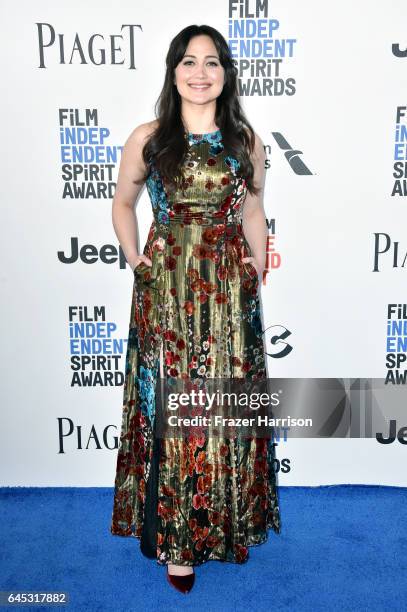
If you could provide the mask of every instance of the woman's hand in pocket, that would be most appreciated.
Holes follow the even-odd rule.
[[[249,263],[254,267],[256,271],[258,276],[264,271],[262,270],[261,269],[261,264],[252,256],[242,257],[242,263]]]
[[[152,262],[150,258],[143,254],[141,254],[137,256],[136,257],[130,265],[133,272],[134,272],[136,268],[139,264],[143,262],[150,267],[152,266]]]

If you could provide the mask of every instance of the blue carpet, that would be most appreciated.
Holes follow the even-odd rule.
[[[279,487],[283,531],[279,536],[270,530],[266,544],[250,548],[250,560],[241,566],[213,561],[196,568],[196,585],[189,595],[178,594],[165,582],[165,569],[141,554],[138,539],[110,535],[113,488],[1,488],[1,532],[2,536],[0,590],[67,591],[70,597],[70,604],[59,608],[72,610],[153,611],[174,612],[179,610],[238,611],[343,611],[373,611],[406,610],[407,564],[407,488],[354,485],[315,487]],[[17,606],[22,610],[57,610],[56,606]]]

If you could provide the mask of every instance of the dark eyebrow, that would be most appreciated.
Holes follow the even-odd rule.
[[[209,58],[210,57],[215,58],[219,60],[219,57],[214,55],[206,55],[205,58]],[[191,57],[196,58],[196,56],[189,54],[187,54],[182,57]]]

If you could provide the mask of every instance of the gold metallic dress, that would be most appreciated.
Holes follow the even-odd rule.
[[[187,133],[188,151],[184,164],[184,181],[176,188],[164,180],[152,163],[146,184],[154,217],[143,252],[153,261],[151,267],[142,262],[135,268],[125,372],[122,426],[118,452],[111,526],[111,534],[140,538],[142,552],[161,564],[198,565],[212,559],[242,564],[248,557],[248,547],[266,542],[269,527],[280,534],[280,517],[274,461],[274,446],[265,438],[242,439],[219,437],[158,439],[154,434],[157,380],[220,378],[258,379],[267,377],[258,291],[259,279],[254,265],[241,261],[252,253],[242,230],[242,210],[247,191],[246,180],[236,174],[240,163],[225,152],[220,131],[202,134]]]

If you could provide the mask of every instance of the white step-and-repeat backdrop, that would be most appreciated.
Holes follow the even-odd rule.
[[[3,485],[46,486],[113,486],[117,441],[120,431],[124,370],[133,276],[124,259],[111,223],[111,207],[123,144],[136,125],[154,119],[153,107],[163,83],[165,57],[170,41],[185,25],[206,23],[218,29],[228,41],[239,68],[239,83],[243,108],[267,150],[265,209],[269,225],[268,274],[261,289],[267,345],[269,374],[273,377],[372,377],[387,380],[388,385],[404,385],[407,330],[402,306],[407,301],[405,269],[407,265],[407,2],[296,0],[208,0],[198,4],[183,0],[117,3],[73,0],[67,4],[43,0],[2,5],[2,146],[3,224],[1,282],[3,300],[2,329],[1,481]],[[376,439],[281,440],[276,451],[282,466],[279,477],[280,485],[359,483],[407,486],[407,447],[402,433],[392,444],[379,444]],[[142,248],[153,215],[145,189],[137,205]],[[396,423],[397,430],[407,425],[407,411],[405,421]]]

